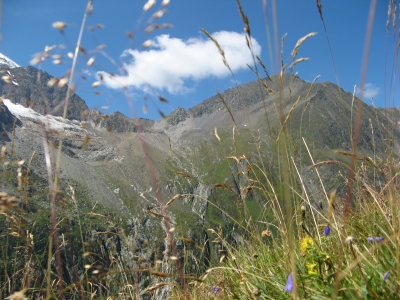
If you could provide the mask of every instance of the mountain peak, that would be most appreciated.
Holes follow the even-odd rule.
[[[16,68],[21,66],[19,65],[9,58],[1,53],[0,54],[0,65],[5,65],[9,67],[10,68]]]

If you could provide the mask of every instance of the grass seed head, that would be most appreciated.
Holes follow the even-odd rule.
[[[87,64],[88,67],[92,66],[95,60],[92,56],[88,61]]]
[[[7,84],[11,84],[11,77],[7,75],[1,77],[3,81],[7,83]]]
[[[99,81],[97,81],[91,84],[93,85],[90,85],[94,88],[95,88],[101,85],[101,82]]]
[[[152,44],[152,40],[146,40],[142,45],[143,48],[147,48],[151,46]]]
[[[156,3],[156,1],[154,0],[148,0],[150,1],[146,1],[148,2],[144,5],[143,10],[146,12],[152,8]]]
[[[58,82],[58,87],[62,88],[63,87],[67,84],[68,80],[68,78],[65,77],[61,78]]]
[[[296,58],[299,48],[305,40],[309,39],[308,38],[313,36],[317,34],[317,32],[312,32],[303,37],[298,40],[291,54],[295,62]]]
[[[152,17],[154,19],[158,19],[162,17],[166,12],[167,14],[167,10],[165,9],[161,10],[160,10],[153,14]]]
[[[130,31],[126,31],[126,36],[127,34],[128,38],[133,39],[133,35]]]
[[[0,213],[6,213],[15,207],[17,207],[18,206],[20,202],[16,197],[12,196],[8,196],[7,193],[3,192],[0,192]]]
[[[29,299],[25,297],[26,288],[22,290],[14,293],[5,299],[9,300],[25,300]]]
[[[59,22],[54,22],[52,25],[53,28],[58,29],[62,34],[64,31],[64,30],[67,26],[67,24],[63,22],[57,21]]]

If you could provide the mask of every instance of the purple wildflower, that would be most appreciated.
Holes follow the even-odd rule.
[[[285,288],[286,293],[287,292],[292,292],[293,290],[293,273],[290,273],[288,276]]]
[[[382,242],[384,239],[384,237],[379,236],[375,237],[369,236],[367,239],[369,243],[373,243],[374,241],[378,243]]]
[[[209,289],[212,289],[210,290],[214,292],[214,296],[217,295],[217,294],[220,290],[220,288],[216,286],[213,286]]]
[[[324,232],[322,233],[326,236],[329,236],[331,232],[331,230],[330,225],[328,225],[324,228]]]
[[[383,279],[385,281],[389,278],[390,272],[390,270],[388,271],[384,274]]]

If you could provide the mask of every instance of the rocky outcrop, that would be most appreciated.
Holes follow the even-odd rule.
[[[211,186],[200,181],[199,180],[197,187],[195,188],[193,192],[193,196],[191,206],[191,210],[195,213],[204,221],[206,215],[208,203],[207,200],[208,200],[210,196],[212,191]]]
[[[191,116],[190,115],[184,108],[178,107],[178,108],[174,110],[171,114],[167,116],[167,118],[166,122],[170,125],[174,126],[184,121]]]
[[[27,107],[32,107],[35,111],[44,115],[49,114],[56,116],[62,116],[68,87],[65,85],[61,87],[57,85],[51,86],[48,85],[49,80],[54,78],[47,73],[31,66],[25,67],[17,67],[10,70],[7,66],[1,65],[0,72],[10,79],[6,81],[0,79],[0,93],[3,97],[11,100],[15,103],[19,103]],[[80,98],[77,94],[72,93],[69,100],[67,115],[68,119],[82,120],[82,113],[89,110],[84,100]]]
[[[10,141],[10,139],[7,133],[11,132],[13,130],[14,126],[21,126],[21,121],[11,114],[11,113],[7,107],[2,102],[0,105],[0,140],[5,141],[5,142]]]

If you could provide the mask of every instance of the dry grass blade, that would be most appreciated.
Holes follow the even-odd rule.
[[[297,59],[294,61],[293,62],[289,67],[289,70],[293,71],[294,66],[299,63],[305,61],[309,60],[309,58],[301,58]]]
[[[133,35],[130,31],[126,31],[126,35],[127,35],[129,39],[133,39],[134,36]]]
[[[324,22],[324,20],[322,10],[322,5],[321,0],[316,0],[316,4],[318,9],[321,20]]]
[[[221,56],[222,56],[223,62],[226,67],[232,72],[232,71],[229,65],[226,60],[225,56],[225,52],[224,51],[219,44],[218,41],[213,38],[205,29],[201,28],[200,30],[205,34],[207,35],[207,37],[211,39],[217,47]]]
[[[317,166],[323,165],[336,164],[341,162],[334,160],[328,160],[326,161],[322,161],[314,164],[310,166],[310,168],[319,167]]]
[[[168,218],[162,214],[155,212],[151,210],[148,210],[148,214],[149,213],[155,216],[163,218]]]
[[[384,175],[384,173],[375,163],[371,157],[365,156],[364,155],[364,160],[368,162],[382,175]]]
[[[187,279],[199,282],[201,283],[205,281],[203,280],[193,276],[184,275],[183,278],[186,279]]]
[[[244,30],[250,38],[251,33],[250,32],[250,26],[248,17],[245,14],[241,5],[240,0],[237,0],[237,2],[239,10],[241,16],[245,27],[244,26]],[[248,44],[249,48],[250,48],[249,42]]]
[[[102,214],[90,212],[89,211],[88,215],[96,216],[106,219],[111,222],[113,221],[113,218]]]
[[[218,184],[213,184],[213,186],[223,189],[225,189],[235,193],[235,194],[237,193],[233,191],[233,189],[225,184],[220,184],[216,183]]]
[[[81,53],[82,51],[82,54],[86,55],[87,53],[86,49],[82,46],[80,44],[78,48]]]
[[[217,89],[217,93],[219,97],[228,111],[229,115],[230,113],[231,118],[234,123],[236,127],[237,129],[238,127],[235,120],[233,115],[229,107],[225,101],[223,97],[219,92]],[[240,133],[238,130],[238,134],[240,135]]]
[[[234,156],[229,156],[226,158],[231,159],[235,160],[238,164],[240,162],[238,158]]]
[[[278,142],[280,137],[280,135],[284,129],[285,125],[290,117],[290,116],[292,113],[294,109],[297,105],[299,102],[301,98],[300,96],[299,96],[295,103],[293,105],[285,119],[281,127],[277,137],[276,142]]]
[[[250,66],[251,65],[246,64],[250,70],[254,72],[257,76],[259,80],[263,85],[266,89],[269,95],[275,94],[274,93],[274,91],[267,85],[266,80],[262,79],[259,73]]]
[[[174,276],[167,273],[157,271],[151,270],[149,270],[149,273],[158,277],[162,277],[164,278],[168,277],[172,277]]]
[[[160,116],[164,119],[166,118],[166,116],[162,111],[158,109],[158,112]]]
[[[168,140],[169,146],[170,154],[171,158],[173,156],[172,145],[170,136],[168,136]]]
[[[168,103],[170,102],[165,98],[161,96],[158,96],[158,99],[161,101],[159,102]]]
[[[353,157],[358,160],[363,160],[362,158],[358,157],[354,154],[350,152],[338,150],[337,150],[334,152],[345,156]]]
[[[258,57],[260,56],[256,56],[256,58],[259,63],[263,69],[264,72],[269,80],[272,81],[271,77],[270,77],[269,73],[266,68],[264,64],[260,58]]]
[[[214,133],[219,142],[221,141],[217,131],[217,130],[216,126],[214,129]]]
[[[197,245],[198,247],[198,244],[194,241],[190,239],[182,237],[180,239],[185,242],[193,245]]]
[[[293,60],[296,60],[296,58],[298,51],[299,47],[301,46],[304,41],[311,37],[316,35],[318,33],[316,32],[312,32],[303,37],[298,40],[291,54],[293,58]]]
[[[175,196],[168,201],[165,205],[165,207],[169,206],[171,204],[177,199],[183,195],[179,194],[176,194]]]
[[[186,173],[176,170],[173,171],[173,172],[183,177],[188,178],[195,178],[195,177]]]
[[[144,290],[144,293],[150,292],[160,288],[164,286],[172,286],[171,284],[165,283],[157,283],[157,284]]]

